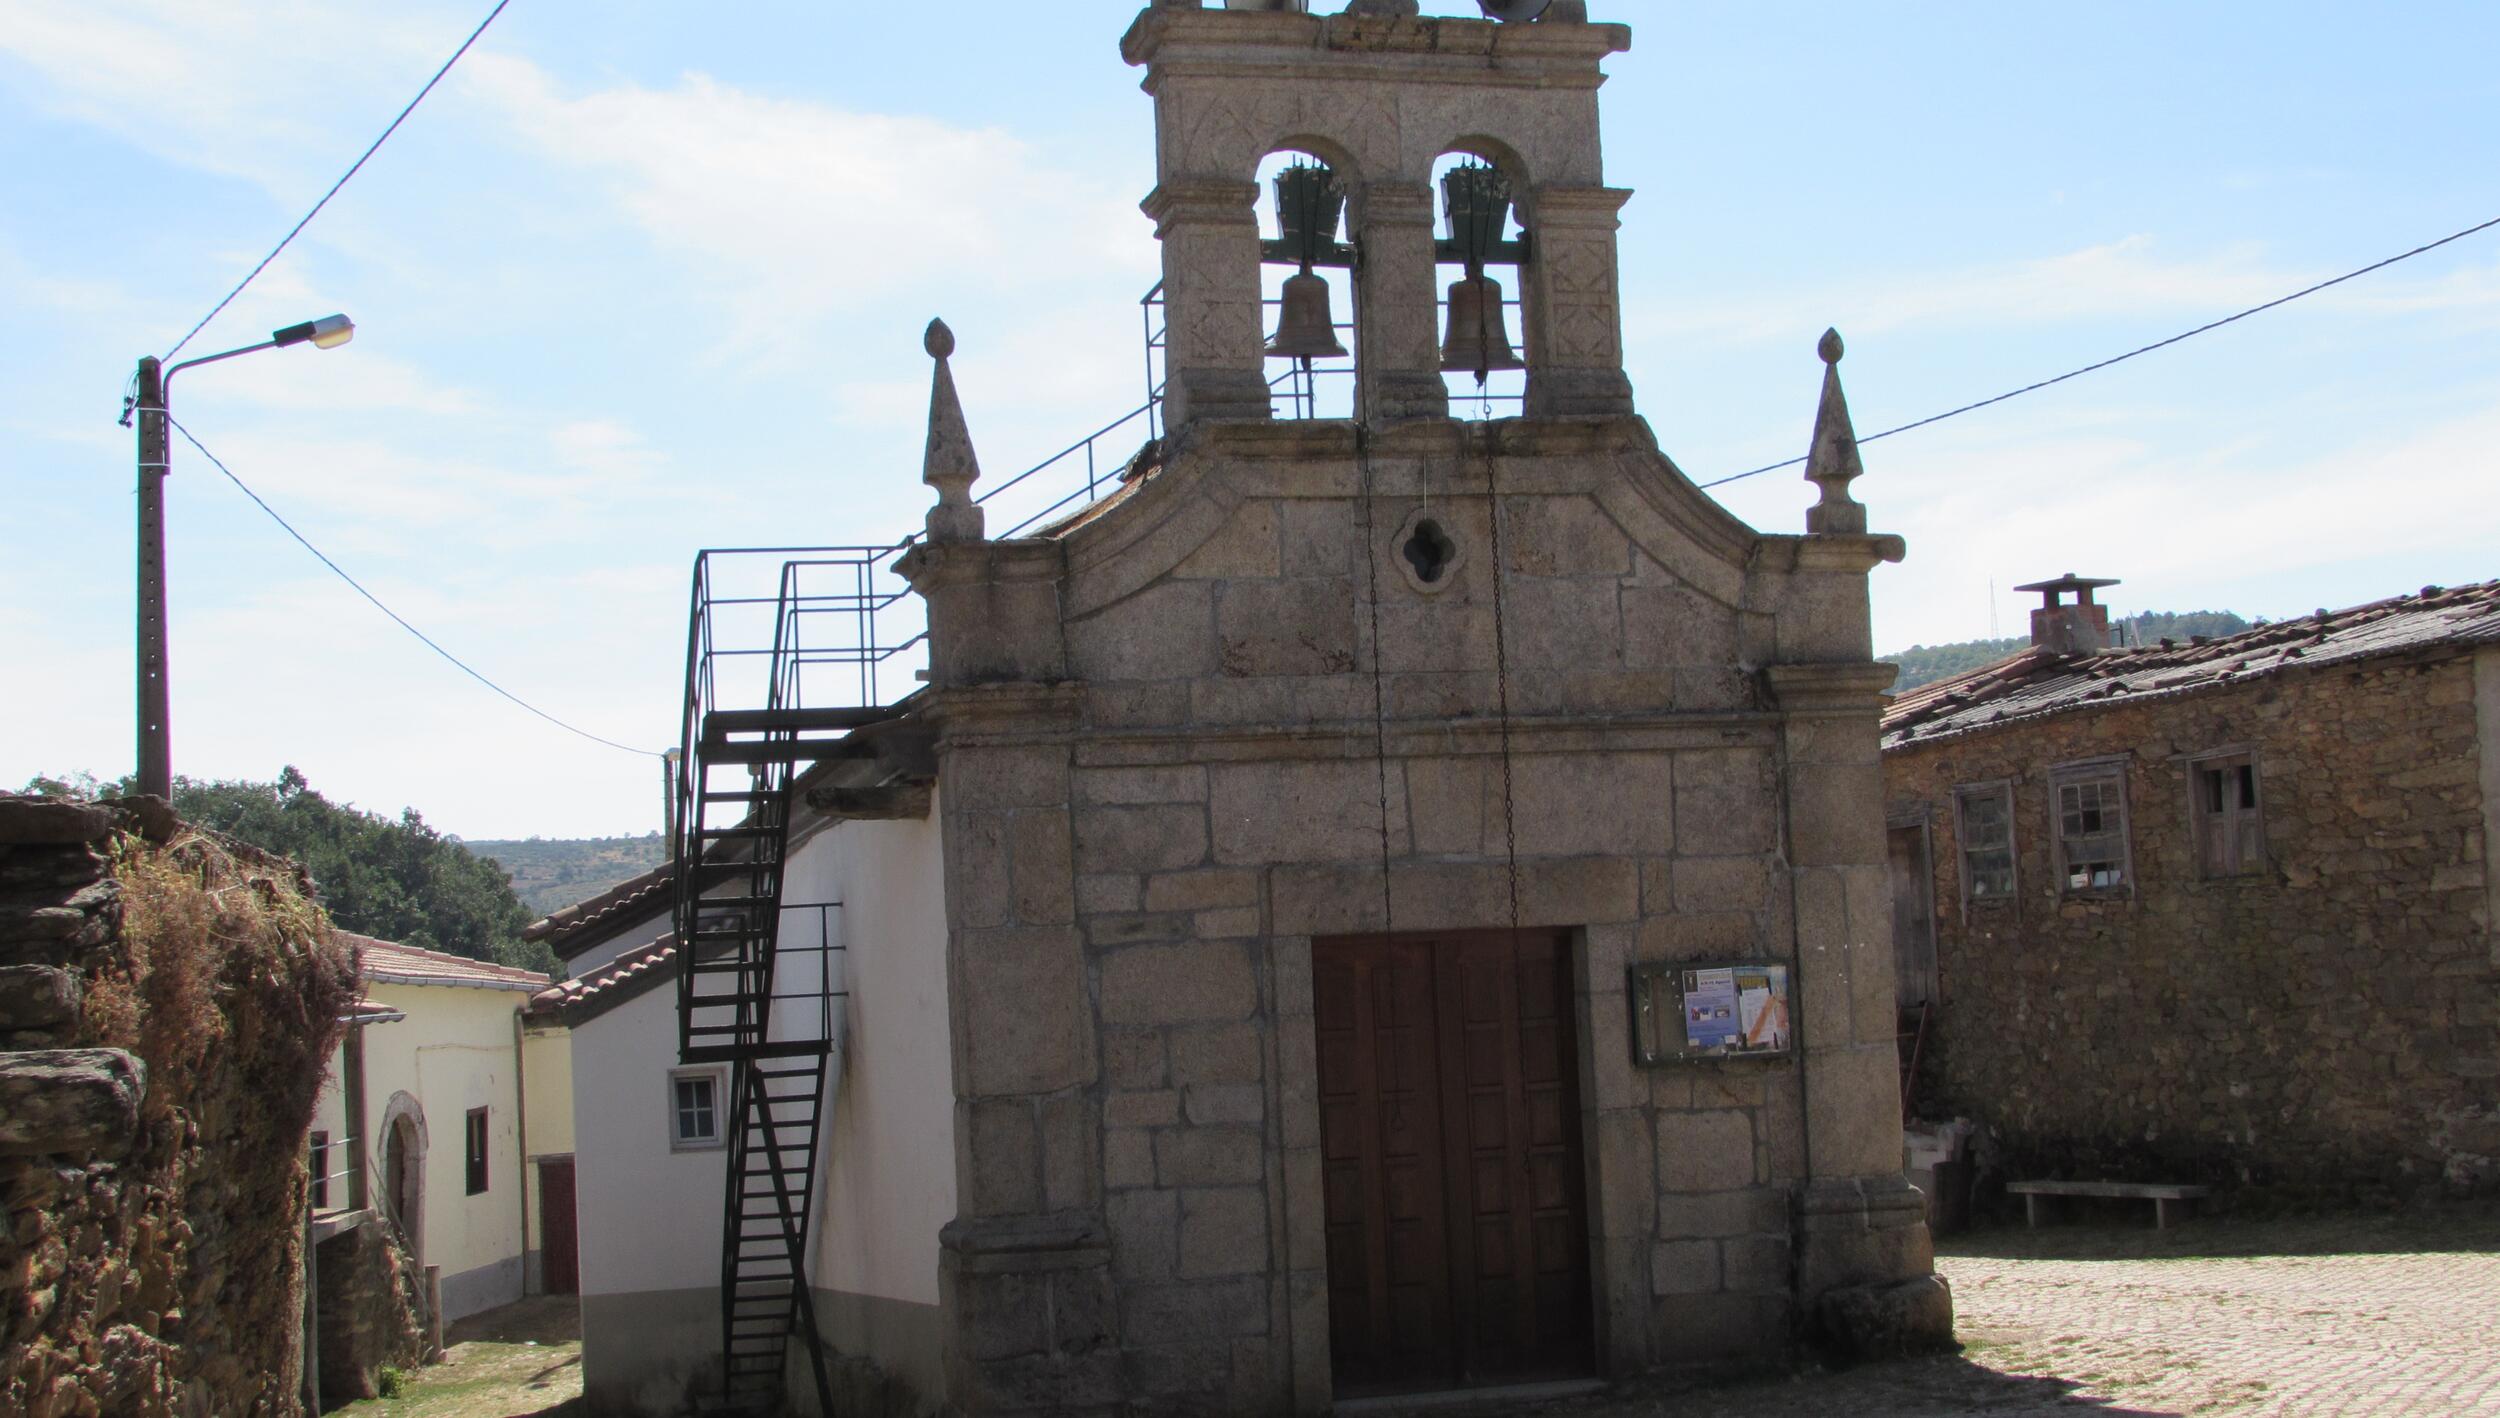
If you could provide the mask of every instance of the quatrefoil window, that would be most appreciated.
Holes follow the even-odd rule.
[[[1465,559],[1464,548],[1448,529],[1443,517],[1429,510],[1419,510],[1409,516],[1390,542],[1394,562],[1412,589],[1425,594],[1434,594],[1449,587]]]

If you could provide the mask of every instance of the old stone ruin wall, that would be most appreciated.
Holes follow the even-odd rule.
[[[0,1411],[40,1418],[198,1418],[301,1413],[305,1141],[322,1072],[353,994],[354,972],[293,863],[190,830],[155,798],[90,804],[0,796],[0,1205]]]
[[[2229,692],[2080,713],[1887,755],[1888,790],[1896,813],[1922,800],[1932,808],[1939,974],[1945,997],[1921,1091],[1922,1113],[1984,1119],[2005,1147],[2007,1168],[2041,1176],[2204,1182],[2286,1198],[2500,1192],[2500,1007],[2487,902],[2472,663],[2459,659],[2280,675]],[[2124,754],[2135,888],[2131,899],[2090,901],[2051,896],[2049,767]],[[2240,745],[2256,748],[2269,860],[2264,875],[2203,880],[2190,817],[2187,755]],[[1956,784],[2014,779],[2018,894],[2005,907],[1963,907],[1952,795]]]

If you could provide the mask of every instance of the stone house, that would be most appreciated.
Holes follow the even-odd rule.
[[[768,694],[719,698],[735,598],[705,599],[722,552],[698,562],[675,910],[608,901],[574,978],[540,1001],[575,1030],[588,1386],[615,1411],[666,1412],[694,1387],[886,1410],[1325,1412],[1342,1399],[1626,1375],[1673,1363],[1776,1360],[1814,1333],[1848,1344],[1940,1343],[1951,1327],[1917,1192],[1904,1181],[1877,722],[1891,669],[1871,661],[1867,575],[1904,552],[1849,495],[1860,466],[1828,334],[1808,475],[1822,493],[1802,536],[1755,532],[1714,504],[1658,448],[1623,371],[1615,231],[1628,193],[1604,185],[1595,95],[1630,32],[1564,4],[1533,25],[1422,17],[1373,3],[1333,17],[1158,3],[1123,41],[1154,100],[1165,311],[1163,431],[1101,500],[1028,534],[988,538],[946,329],[933,325],[928,530],[884,564],[925,619],[926,686],[892,704],[802,697],[809,671],[888,653],[872,643],[800,649],[802,553],[782,564]],[[1260,266],[1283,260],[1351,273],[1352,418],[1276,418]],[[1526,351],[1518,417],[1456,420],[1447,372],[1497,362],[1440,337],[1443,268],[1516,265]],[[1278,189],[1334,195],[1262,239],[1260,167],[1288,151],[1322,170]],[[730,1254],[654,1236],[719,1205]],[[1463,193],[1516,205],[1520,236],[1459,221]],[[660,1157],[717,1127],[726,1168]]]
[[[1899,697],[1884,714],[1884,772],[1904,1004],[1936,1006],[1913,1101],[1923,1115],[1982,1119],[2004,1143],[2008,1167],[2031,1175],[2255,1185],[2324,1192],[2488,1192],[2500,1183],[2500,937],[2500,583],[2438,588],[2190,643],[2110,648],[2094,580],[2046,581],[2030,650]]]

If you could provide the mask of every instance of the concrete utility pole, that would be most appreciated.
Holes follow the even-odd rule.
[[[171,798],[170,729],[164,518],[164,482],[168,472],[169,450],[165,388],[160,361],[151,355],[138,361],[136,412],[137,422],[137,790],[140,794]]]

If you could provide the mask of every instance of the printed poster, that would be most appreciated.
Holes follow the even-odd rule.
[[[1790,1047],[1791,1035],[1785,966],[1768,964],[1695,969],[1683,971],[1683,1010],[1687,1053],[1780,1053]]]

